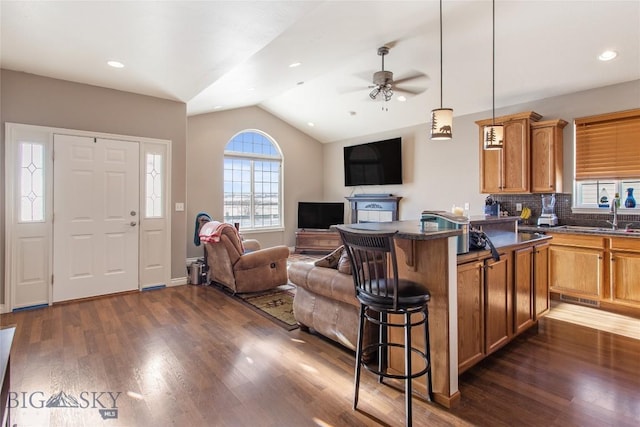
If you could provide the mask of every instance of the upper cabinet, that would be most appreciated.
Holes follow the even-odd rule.
[[[480,193],[526,193],[530,191],[530,124],[539,120],[542,116],[534,112],[526,112],[495,118],[495,124],[502,124],[504,128],[503,148],[499,150],[483,150],[483,127],[493,123],[493,119],[487,119],[475,122],[479,127],[480,173]]]
[[[531,124],[531,192],[536,193],[563,192],[563,129],[568,123],[561,119],[537,122]]]
[[[483,127],[492,124],[493,119],[475,121],[479,127],[480,193],[551,193],[562,192],[563,170],[563,129],[568,123],[562,119],[539,121],[542,117],[540,114],[530,111],[495,118],[495,123],[504,125],[504,135],[503,148],[499,150],[483,150]]]

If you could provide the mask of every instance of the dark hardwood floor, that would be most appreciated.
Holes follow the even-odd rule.
[[[180,286],[173,288],[94,299],[0,316],[1,325],[17,325],[12,362],[12,425],[25,426],[337,426],[404,425],[404,394],[363,374],[358,412],[352,410],[353,354],[320,337],[297,330],[290,333],[212,287]],[[460,377],[461,403],[452,411],[416,398],[414,402],[414,426],[637,426],[640,419],[640,341],[550,319],[542,320],[537,334],[526,334]],[[77,400],[80,408],[44,407],[48,398],[61,391]]]

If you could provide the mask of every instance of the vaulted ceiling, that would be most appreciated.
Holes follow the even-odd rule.
[[[1,34],[0,57],[2,68],[185,102],[189,115],[257,105],[324,143],[428,122],[430,110],[440,105],[439,1],[4,1],[0,3]],[[496,0],[495,84],[496,108],[607,85],[640,79],[640,1],[544,1]],[[487,0],[443,0],[443,103],[460,115],[492,109],[492,3]],[[418,74],[425,74],[401,87],[420,94],[408,95],[403,103],[394,98],[387,102],[368,98],[373,73],[382,65],[376,49],[385,44],[391,48],[385,59],[385,69],[393,71],[395,79]],[[606,63],[596,59],[606,49],[618,51],[618,57]],[[121,61],[125,68],[116,69],[105,65],[108,60]]]

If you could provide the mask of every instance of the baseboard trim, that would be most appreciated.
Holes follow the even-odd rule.
[[[187,277],[181,277],[177,278],[172,278],[170,283],[169,286],[175,286],[186,285],[187,283]]]

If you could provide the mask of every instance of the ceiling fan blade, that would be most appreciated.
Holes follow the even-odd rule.
[[[424,73],[416,71],[411,74],[408,75],[395,80],[394,79],[394,84],[400,84],[405,83],[410,81],[424,78],[428,79],[428,75]]]
[[[404,88],[394,87],[393,90],[398,93],[404,93],[413,95],[417,95],[422,93],[426,91],[428,89],[424,88]]]

